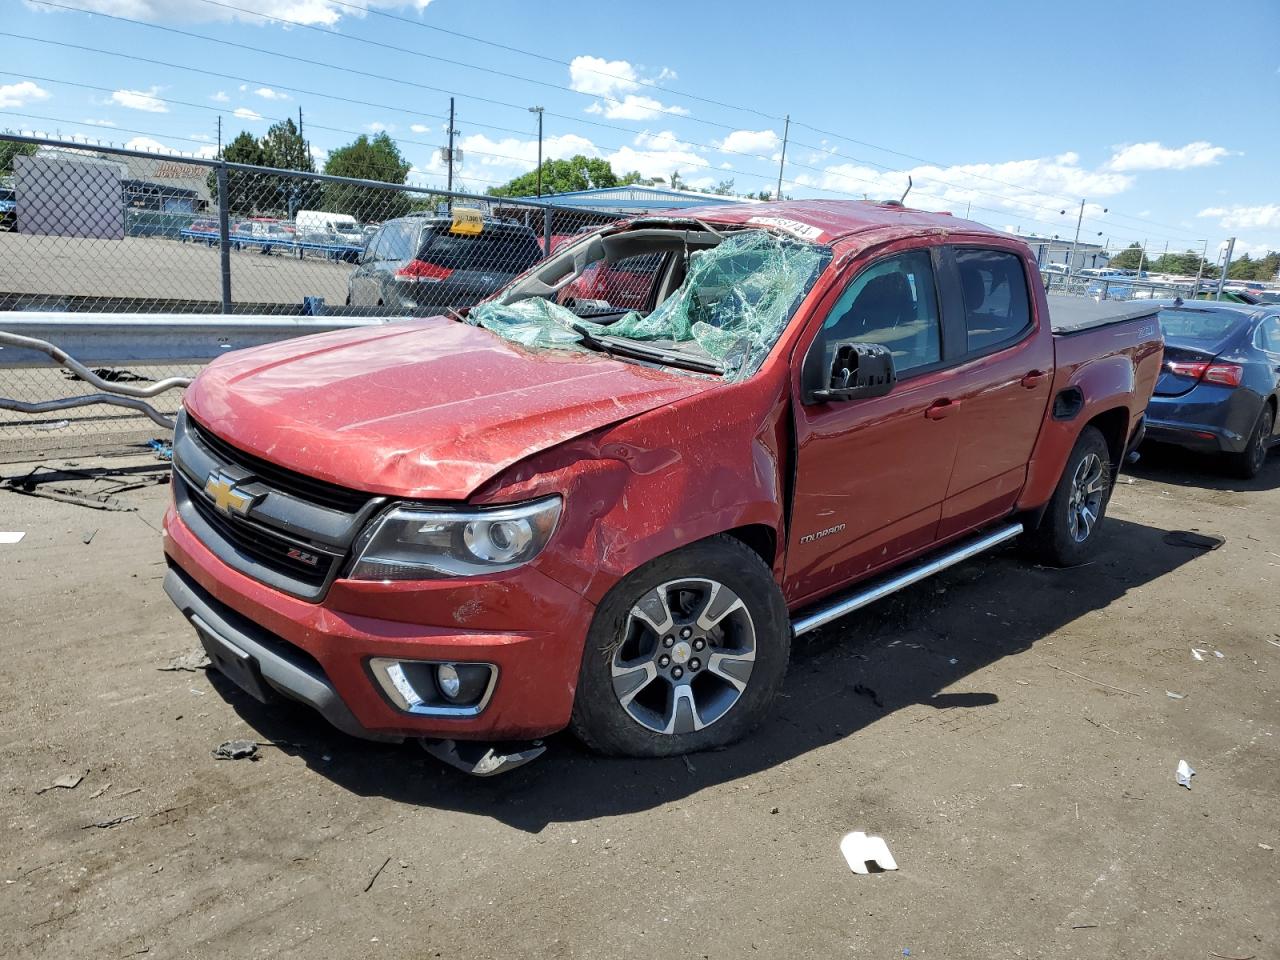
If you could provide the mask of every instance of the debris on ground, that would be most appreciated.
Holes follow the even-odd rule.
[[[1185,699],[1186,695],[1167,690],[1166,689],[1166,694],[1168,698],[1176,700],[1180,700]]]
[[[860,831],[846,834],[840,845],[840,849],[852,871],[859,874],[895,870],[899,868],[882,837],[870,837]]]
[[[104,794],[111,788],[112,784],[111,782],[107,782],[104,786],[101,787],[93,793],[89,795],[89,799],[96,799],[100,797]]]
[[[419,743],[423,750],[445,763],[473,776],[486,777],[513,770],[528,763],[542,755],[546,749],[541,740],[508,744],[490,744],[479,742],[419,739]]]
[[[377,879],[390,862],[391,858],[389,855],[373,874],[364,888],[364,892],[368,892],[372,887]]]
[[[124,815],[121,816],[84,825],[81,829],[89,829],[94,828],[105,829],[109,828],[138,819],[138,815]]]
[[[75,789],[84,779],[84,774],[66,774],[54,780],[51,784],[37,789],[35,792],[38,795],[54,789],[65,789],[70,790]]]
[[[160,671],[178,671],[195,672],[209,667],[210,661],[206,651],[201,648],[190,652],[172,657],[167,665],[157,668]]]
[[[85,532],[82,537],[82,541],[85,545],[89,545],[97,534],[98,530],[95,528]]]
[[[1259,848],[1266,851],[1271,851],[1274,849],[1272,846],[1265,843],[1259,842],[1258,845]]]
[[[157,439],[152,439],[147,441],[147,446],[154,452],[157,459],[166,462],[172,461],[173,452],[172,449],[172,443]]]
[[[212,755],[218,759],[227,759],[232,760],[245,759],[258,760],[258,744],[250,740],[230,740],[224,742],[212,751]]]
[[[37,423],[33,425],[34,429],[42,431],[51,431],[64,429],[70,426],[70,421],[66,419],[43,423]]]
[[[1200,661],[1204,661],[1204,655],[1207,651],[1203,649],[1193,648],[1192,647],[1191,652],[1195,660]]]
[[[1195,770],[1184,760],[1180,760],[1176,769],[1175,779],[1177,783],[1191,790],[1191,778],[1195,776]]]
[[[0,532],[0,544],[16,544],[22,540],[25,535],[25,531],[17,531],[15,532]]]
[[[1191,531],[1175,530],[1165,534],[1162,541],[1169,545],[1186,547],[1207,550],[1214,550],[1225,544],[1225,538],[1217,535],[1205,535]]]

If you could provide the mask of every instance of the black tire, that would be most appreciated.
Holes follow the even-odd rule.
[[[1064,567],[1078,565],[1090,559],[1097,547],[1098,535],[1113,488],[1109,446],[1100,431],[1092,426],[1085,426],[1067,459],[1059,482],[1038,527],[1026,535],[1025,544],[1033,558],[1047,565]],[[1081,519],[1080,507],[1092,502],[1080,494],[1079,482],[1092,476],[1092,464],[1101,464],[1101,481],[1091,524]]]
[[[719,535],[653,560],[625,577],[603,598],[587,636],[570,729],[588,748],[605,754],[644,757],[670,756],[723,747],[745,736],[767,715],[786,672],[792,631],[785,603],[770,569],[756,553],[733,537]],[[641,611],[641,600],[648,611],[660,612],[667,631],[657,631]],[[710,630],[698,625],[699,610],[716,623]],[[755,659],[747,667],[746,638],[750,636]],[[654,603],[659,589],[667,597],[666,610]],[[656,730],[666,715],[673,732]],[[681,686],[691,692],[684,696],[675,693]],[[615,684],[632,688],[615,693]],[[739,674],[736,683],[726,673]],[[718,591],[703,587],[717,583]]]
[[[1244,479],[1253,479],[1260,473],[1264,465],[1274,429],[1275,411],[1269,402],[1265,402],[1243,451],[1226,455],[1226,463],[1233,474]]]

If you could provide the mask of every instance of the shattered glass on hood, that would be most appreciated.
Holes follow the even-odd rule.
[[[740,380],[753,374],[778,338],[797,305],[811,287],[828,255],[828,249],[755,230],[729,234],[715,247],[692,257],[684,284],[647,316],[631,311],[612,324],[600,324],[581,319],[569,309],[537,297],[510,304],[486,303],[472,309],[467,319],[510,340],[529,346],[571,348],[583,338],[574,326],[595,335],[659,342],[678,348],[693,344],[726,367],[725,379]]]

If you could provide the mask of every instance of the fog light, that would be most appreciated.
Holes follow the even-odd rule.
[[[369,662],[373,676],[389,699],[401,710],[415,715],[464,717],[477,715],[485,708],[497,678],[497,668],[490,663],[411,661],[388,658],[374,658]]]
[[[462,682],[454,665],[450,664],[442,664],[437,668],[436,679],[441,691],[446,698],[452,701],[457,701],[462,687]]]

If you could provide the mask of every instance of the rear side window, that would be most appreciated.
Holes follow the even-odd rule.
[[[542,257],[542,251],[532,231],[488,228],[476,235],[455,234],[450,232],[448,225],[442,225],[425,232],[418,259],[452,270],[483,270],[508,273],[522,272]]]
[[[1258,343],[1262,350],[1273,353],[1280,353],[1280,317],[1271,317],[1263,321],[1259,328]]]
[[[412,259],[413,255],[414,242],[417,234],[417,224],[410,222],[388,224],[384,229],[383,236],[378,248],[378,259],[384,261],[402,261]]]
[[[368,242],[363,258],[364,262],[375,262],[381,259],[381,252],[384,238],[389,228],[383,227],[376,231]]]
[[[1011,253],[991,250],[957,249],[955,254],[965,306],[968,353],[983,352],[1019,337],[1031,324],[1027,285],[1021,258]]]
[[[941,359],[941,341],[938,304],[930,255],[922,250],[882,260],[865,269],[847,287],[824,322],[823,337],[828,345],[840,340],[877,343],[890,348],[898,375],[916,368],[938,363]]]

